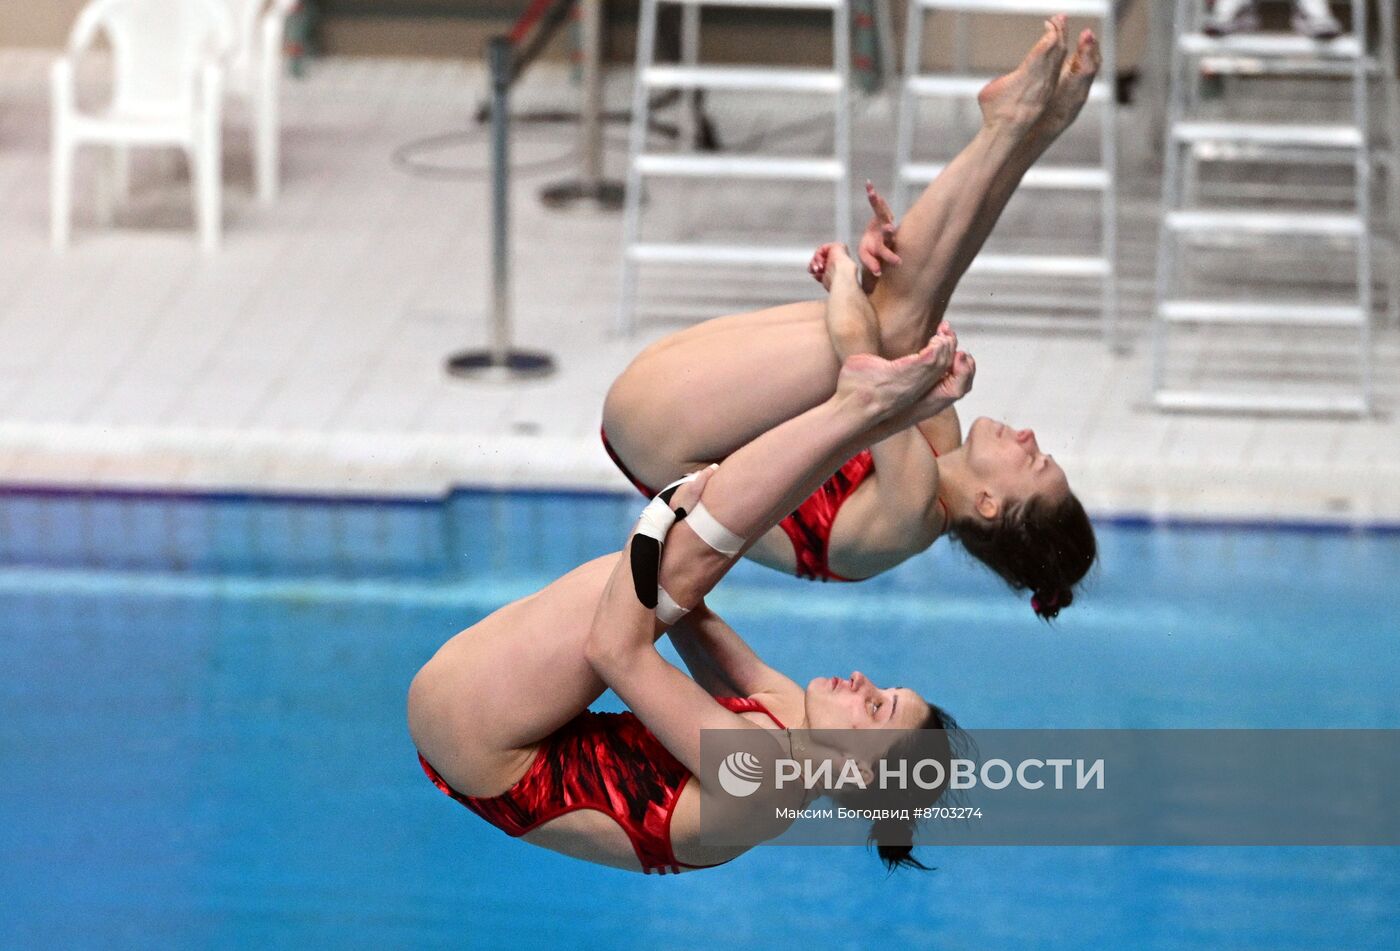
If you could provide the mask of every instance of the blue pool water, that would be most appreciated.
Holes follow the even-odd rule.
[[[1400,852],[1394,849],[964,848],[931,851],[938,872],[888,877],[863,849],[764,848],[720,869],[664,880],[585,865],[511,841],[435,791],[419,773],[403,719],[404,692],[415,670],[447,638],[506,600],[535,589],[582,560],[617,546],[637,502],[612,496],[462,494],[441,505],[15,494],[0,501],[0,948],[470,947],[490,948],[911,947],[915,948],[1372,949],[1400,947]],[[866,585],[813,587],[748,565],[737,569],[711,602],[774,663],[799,678],[859,669],[920,688],[972,727],[1400,727],[1400,645],[1392,600],[1400,568],[1400,534],[1116,525],[1101,528],[1102,564],[1084,597],[1052,629],[946,545]]]

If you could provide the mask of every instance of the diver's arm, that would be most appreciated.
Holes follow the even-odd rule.
[[[696,629],[697,621],[697,608],[668,629],[667,636],[684,663],[692,678],[713,696],[736,696],[739,692],[738,687],[724,675],[704,645]]]
[[[715,695],[746,696],[763,693],[776,693],[795,685],[790,679],[765,663],[732,627],[702,603],[669,630],[669,637],[693,674],[699,666],[725,694],[718,694],[700,675],[695,678]]]

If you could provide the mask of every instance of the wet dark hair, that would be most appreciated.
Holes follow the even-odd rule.
[[[974,516],[955,521],[950,530],[967,551],[994,571],[1015,590],[1032,592],[1031,604],[1037,615],[1048,621],[1073,602],[1073,587],[1083,579],[1096,559],[1097,551],[1094,528],[1078,498],[1071,493],[1058,503],[1035,497],[1020,506],[1008,506],[998,519],[988,520]]]
[[[946,777],[952,760],[966,746],[966,738],[951,715],[936,705],[930,703],[928,716],[917,726],[919,731],[941,731],[943,735],[936,756],[945,767],[945,783],[929,790],[918,786],[899,791],[883,790],[880,797],[880,808],[912,810],[933,805],[941,799],[946,791]],[[925,865],[913,857],[913,838],[917,825],[913,819],[885,818],[873,821],[867,839],[890,874],[902,867],[930,871],[935,867]],[[916,756],[926,757],[929,750],[929,739],[911,731],[897,742],[881,757],[888,760],[907,759]],[[836,797],[844,804],[858,806],[859,794]]]

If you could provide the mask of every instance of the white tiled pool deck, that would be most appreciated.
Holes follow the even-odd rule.
[[[669,328],[656,324],[629,340],[611,334],[618,284],[621,219],[615,213],[546,211],[533,197],[549,174],[518,179],[514,190],[516,323],[519,342],[555,353],[561,371],[545,382],[505,385],[450,380],[441,369],[446,354],[485,342],[489,266],[487,181],[414,177],[394,168],[389,155],[408,140],[464,127],[485,84],[478,68],[440,63],[329,61],[284,88],[284,192],[275,207],[261,208],[249,196],[248,152],[239,116],[226,121],[226,244],[216,256],[201,256],[190,231],[188,194],[176,162],[137,161],[135,197],[110,229],[91,223],[90,194],[80,182],[74,245],[62,255],[48,249],[46,56],[0,49],[0,485],[433,496],[458,486],[625,488],[596,441],[601,402],[609,383],[640,347]],[[1147,348],[1116,356],[1093,337],[968,330],[963,339],[981,368],[965,411],[1029,422],[1069,471],[1082,498],[1095,513],[1200,518],[1269,518],[1367,523],[1400,521],[1400,341],[1393,327],[1378,335],[1378,415],[1355,421],[1160,415],[1146,409]],[[1149,284],[1156,182],[1125,168],[1125,317],[1132,336],[1140,336]],[[572,136],[559,129],[521,134],[520,159],[546,158],[568,148]],[[442,159],[482,164],[487,154],[480,140]],[[520,93],[553,102],[537,82]]]

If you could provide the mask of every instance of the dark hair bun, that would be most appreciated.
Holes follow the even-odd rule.
[[[1056,618],[1060,610],[1071,605],[1073,601],[1073,591],[1069,588],[1056,590],[1038,590],[1031,599],[1032,608],[1038,616],[1047,621]]]

